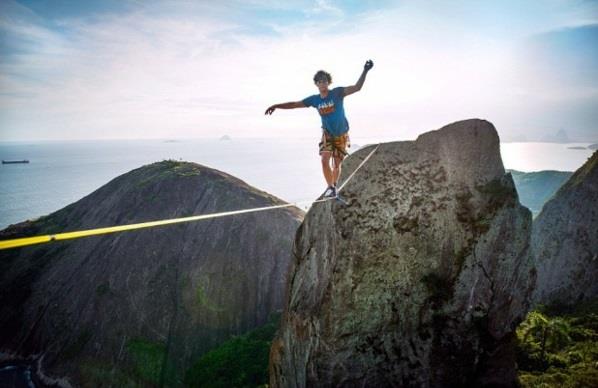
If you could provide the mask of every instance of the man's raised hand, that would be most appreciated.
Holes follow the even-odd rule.
[[[374,65],[372,60],[367,60],[364,66],[364,70],[369,71],[373,66]]]

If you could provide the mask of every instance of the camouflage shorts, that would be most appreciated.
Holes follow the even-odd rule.
[[[350,142],[348,133],[341,135],[336,137],[330,136],[325,132],[322,136],[322,140],[319,144],[319,150],[320,156],[324,152],[332,152],[332,156],[344,158],[348,154],[346,150],[350,146]]]

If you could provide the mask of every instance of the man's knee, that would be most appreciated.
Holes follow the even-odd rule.
[[[331,157],[330,153],[328,152],[322,152],[321,155],[321,161],[323,165],[329,165]]]

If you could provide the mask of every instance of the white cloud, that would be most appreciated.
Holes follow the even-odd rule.
[[[330,1],[324,0],[316,0],[314,6],[305,10],[305,14],[309,16],[318,16],[318,15],[331,13],[337,16],[341,16],[345,13],[341,9],[332,5]]]
[[[321,1],[308,11],[310,17],[292,24],[278,25],[265,20],[279,35],[247,34],[241,19],[213,16],[223,12],[217,8],[204,9],[188,4],[185,9],[169,12],[154,4],[125,15],[104,16],[93,20],[62,20],[61,26],[70,33],[61,35],[38,23],[28,26],[3,20],[3,28],[26,33],[43,48],[13,57],[12,63],[2,63],[0,70],[0,139],[22,138],[165,137],[190,136],[219,136],[224,133],[236,136],[318,136],[319,118],[313,109],[277,110],[272,117],[262,115],[266,107],[274,103],[298,100],[317,92],[311,80],[315,71],[323,67],[334,75],[334,86],[353,84],[359,76],[365,60],[371,58],[376,62],[363,90],[346,99],[346,112],[355,136],[375,135],[413,138],[419,133],[463,118],[480,117],[493,121],[501,132],[520,124],[520,116],[525,114],[525,103],[513,99],[530,91],[515,82],[518,69],[513,48],[516,37],[528,34],[523,20],[519,21],[512,36],[501,39],[496,29],[477,32],[468,25],[482,11],[462,6],[449,7],[435,2],[427,8],[419,3],[407,2],[395,9],[372,12],[356,20],[328,2]],[[544,21],[529,22],[530,32],[550,27]],[[564,23],[563,15],[545,16],[553,23]],[[569,23],[575,23],[575,16],[568,15]],[[317,22],[322,13],[327,23]],[[254,2],[253,7],[264,6],[259,2]]]

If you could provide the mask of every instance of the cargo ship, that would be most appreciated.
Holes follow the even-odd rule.
[[[29,163],[29,160],[2,160],[2,164],[24,164]]]

